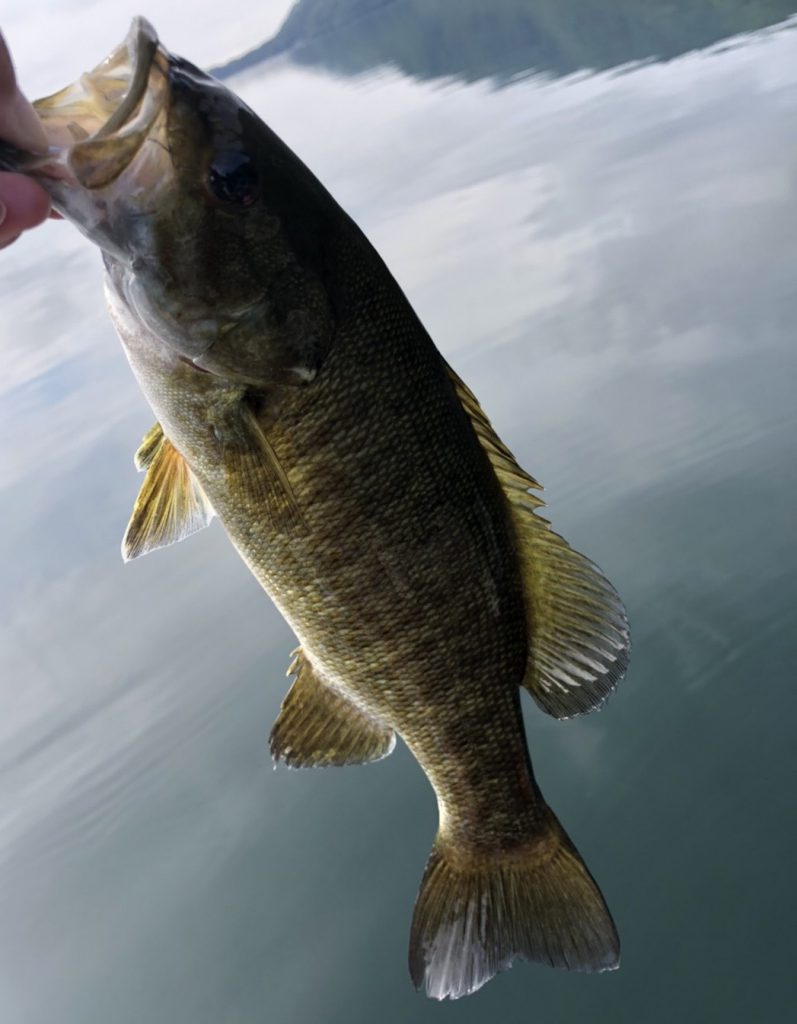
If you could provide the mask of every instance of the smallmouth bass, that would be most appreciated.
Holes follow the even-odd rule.
[[[293,766],[360,764],[387,756],[400,735],[428,777],[439,802],[439,827],[418,895],[411,929],[409,963],[413,982],[438,999],[469,994],[519,957],[569,969],[597,971],[618,966],[619,940],[602,895],[535,782],[523,728],[519,689],[524,686],[543,710],[561,719],[595,709],[608,697],[625,671],[630,640],[623,605],[598,568],[567,545],[539,514],[538,486],[498,438],[473,394],[442,358],[376,251],[313,175],[262,121],[228,90],[161,46],[151,26],[137,18],[125,42],[91,73],[36,106],[52,146],[48,157],[35,157],[0,144],[0,165],[31,174],[48,190],[57,209],[103,250],[109,309],[132,368],[158,419],[134,456],[145,476],[122,546],[128,560],[181,539],[219,518],[238,551],[293,628],[301,644],[289,671],[295,677],[270,736],[273,758]]]

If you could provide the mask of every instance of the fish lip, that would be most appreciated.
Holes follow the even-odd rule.
[[[132,116],[146,91],[149,81],[150,72],[159,44],[157,33],[149,21],[141,16],[135,16],[132,21],[125,40],[99,65],[97,70],[113,60],[121,52],[126,50],[130,58],[132,71],[130,85],[121,102],[105,123],[94,135],[95,139],[107,137],[122,128]]]
[[[164,102],[163,95],[148,101],[153,66],[157,63],[165,75],[170,57],[160,44],[155,29],[147,19],[137,15],[132,21],[124,40],[95,67],[55,94],[36,100],[33,105],[42,123],[50,145],[47,156],[27,154],[19,162],[19,169],[37,176],[47,188],[47,178],[90,188],[100,187],[112,180],[129,164]],[[117,142],[127,142],[123,153],[115,152],[113,148]],[[135,139],[130,138],[137,121],[141,121],[143,120]],[[122,93],[114,94],[126,79],[127,85]],[[104,174],[96,173],[97,163],[104,165]],[[114,95],[109,94],[108,83],[113,83]]]

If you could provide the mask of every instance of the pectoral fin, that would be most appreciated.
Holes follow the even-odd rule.
[[[571,548],[536,511],[544,502],[529,490],[541,490],[541,486],[518,465],[512,454],[497,435],[471,391],[451,369],[447,368],[460,400],[504,490],[509,505],[523,577],[529,640],[528,662],[523,683],[543,710],[560,719],[597,709],[613,691],[627,668],[630,645],[628,625],[623,604],[610,583],[595,564]]]
[[[213,511],[202,489],[182,456],[164,435],[160,425],[156,424],[145,436],[135,456],[135,464],[139,470],[146,470],[146,475],[138,495],[122,544],[123,559],[128,561],[161,547],[174,543],[194,533],[208,525],[213,516]]]
[[[366,763],[386,757],[394,748],[395,736],[392,730],[381,722],[362,711],[346,698],[319,679],[300,648],[288,671],[289,675],[295,674],[296,678],[282,705],[280,713],[271,731],[270,746],[275,763],[282,759],[289,767],[319,767]]]
[[[217,439],[222,449],[222,456],[228,485],[244,503],[248,503],[255,515],[269,518],[276,530],[301,528],[303,522],[291,484],[265,432],[247,401],[232,397],[226,407],[219,402],[216,409],[217,421],[215,427]]]

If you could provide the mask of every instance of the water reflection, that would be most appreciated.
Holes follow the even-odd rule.
[[[487,6],[480,0],[377,0],[298,0],[273,38],[215,70],[220,77],[235,74],[275,56],[288,52],[294,61],[349,75],[380,67],[393,67],[420,79],[452,77],[468,81],[489,77],[503,83],[529,70],[565,75],[585,69],[605,69],[652,58],[667,60],[691,50],[704,48],[733,35],[759,30],[789,17],[794,11],[794,0],[767,0],[751,3],[744,0],[697,4],[692,0],[676,0],[664,6],[654,0],[625,0],[608,4],[601,0],[571,0],[566,5],[545,0],[494,0]]]
[[[604,565],[628,602],[636,639],[631,677],[602,714],[562,726],[529,712],[530,740],[542,786],[599,878],[618,920],[625,948],[623,970],[609,978],[570,977],[521,966],[456,1008],[457,1019],[637,1021],[779,1019],[792,1004],[793,960],[786,894],[791,893],[794,749],[791,732],[795,651],[795,366],[794,219],[797,116],[797,35],[783,30],[714,54],[570,81],[432,86],[392,71],[351,82],[280,61],[252,68],[232,83],[317,172],[374,239],[442,349],[475,390],[521,461],[545,482],[555,525]],[[101,307],[99,257],[66,225],[49,224],[0,256],[0,491],[0,707],[0,1019],[46,1024],[169,1022],[430,1021],[444,1011],[413,996],[403,969],[410,910],[436,819],[431,793],[405,751],[367,769],[271,774],[265,738],[282,696],[291,636],[215,526],[173,548],[123,567],[117,548],[138,484],[131,454],[151,421]]]

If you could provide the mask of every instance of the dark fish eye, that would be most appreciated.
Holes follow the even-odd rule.
[[[208,174],[208,184],[211,192],[218,199],[226,203],[247,207],[255,202],[259,194],[259,181],[257,171],[252,161],[246,154],[239,151],[230,150],[217,153],[211,162]]]

